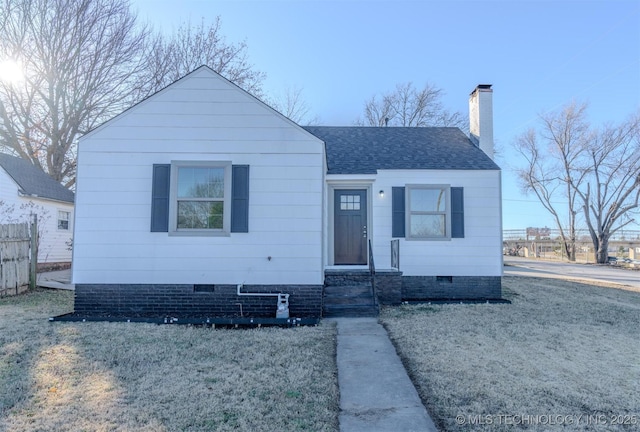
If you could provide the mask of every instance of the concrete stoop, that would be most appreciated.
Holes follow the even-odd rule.
[[[325,273],[325,279],[323,295],[323,317],[374,317],[378,315],[379,309],[374,296],[374,291],[368,271],[333,271]]]

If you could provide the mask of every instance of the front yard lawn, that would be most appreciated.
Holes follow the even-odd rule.
[[[495,430],[631,431],[640,429],[640,293],[561,280],[517,277],[505,277],[502,282],[505,295],[513,304],[441,305],[412,305],[384,309],[381,317],[423,401],[439,428],[446,431]]]
[[[46,318],[72,311],[73,294],[68,292],[37,290],[17,297],[0,299],[0,431],[207,431],[245,430],[334,431],[338,428],[338,393],[335,354],[336,339],[335,326],[324,324],[316,327],[240,329],[216,329],[175,325],[111,323],[49,323]]]

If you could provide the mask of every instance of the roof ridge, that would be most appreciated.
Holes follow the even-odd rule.
[[[328,174],[375,174],[379,170],[500,170],[497,164],[479,148],[457,127],[378,127],[344,126],[335,127],[319,126],[308,126],[304,128],[325,142],[327,158]]]

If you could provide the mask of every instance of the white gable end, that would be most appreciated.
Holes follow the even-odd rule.
[[[322,212],[325,156],[323,142],[260,101],[206,67],[202,67],[123,113],[82,138],[79,142],[76,229],[74,247],[74,283],[197,283],[322,284]],[[249,167],[249,232],[220,236],[177,236],[162,232],[151,232],[153,164],[176,166],[184,163],[228,166],[245,165]]]
[[[262,141],[309,141],[312,147],[320,145],[321,141],[270,107],[219,75],[207,67],[202,67],[136,105],[83,137],[81,143],[90,137],[92,141],[137,138],[157,142],[172,141],[177,139],[216,142],[228,140],[252,140],[257,136]]]

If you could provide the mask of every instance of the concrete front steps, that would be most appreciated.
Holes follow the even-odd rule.
[[[327,270],[325,273],[325,278],[323,298],[323,317],[374,317],[378,315],[379,309],[374,297],[374,292],[369,272],[365,270]]]

